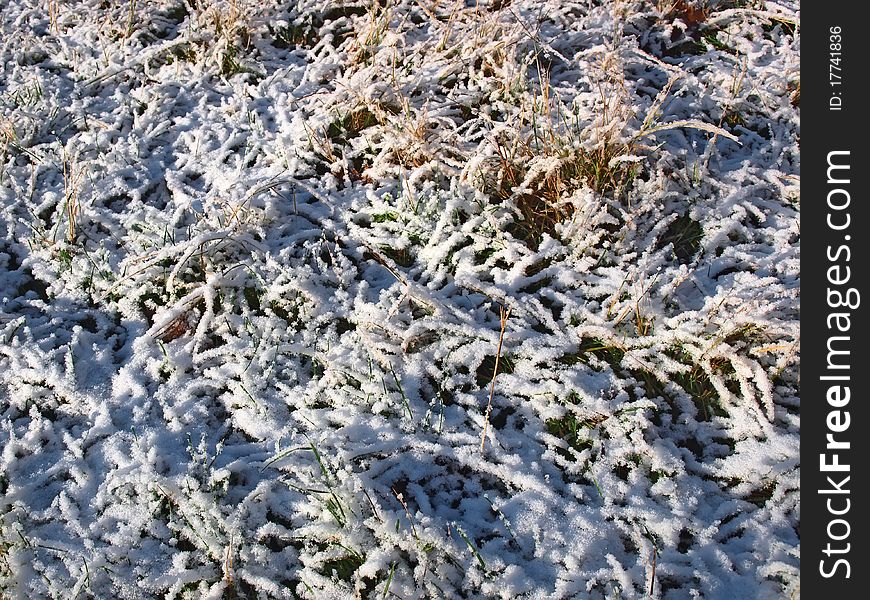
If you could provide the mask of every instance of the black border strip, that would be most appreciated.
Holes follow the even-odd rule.
[[[863,578],[870,539],[867,535],[867,496],[870,426],[864,391],[865,350],[869,343],[866,314],[870,308],[870,276],[865,259],[870,236],[865,234],[870,223],[867,207],[868,146],[867,117],[868,98],[863,92],[862,82],[869,74],[866,65],[868,29],[865,3],[806,1],[801,5],[801,238],[802,315],[801,330],[801,590],[805,598],[857,598],[867,593]]]

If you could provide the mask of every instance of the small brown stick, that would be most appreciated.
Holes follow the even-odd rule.
[[[224,569],[224,579],[230,587],[234,587],[234,580],[232,572],[233,568],[233,556],[232,549],[234,536],[231,536],[230,543],[227,547],[225,552]]]
[[[395,487],[391,488],[394,495],[405,510],[410,526],[413,535],[416,540],[420,540],[416,530],[411,513],[410,512],[408,506],[401,493],[399,493]]]
[[[506,325],[510,312],[510,308],[506,308],[502,305],[500,308],[500,319],[501,327],[496,357],[490,392],[486,411],[483,431],[481,441],[481,453],[484,450],[487,430],[490,416],[493,397],[494,395],[495,383],[498,371]]]

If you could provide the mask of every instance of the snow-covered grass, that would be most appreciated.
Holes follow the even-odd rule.
[[[485,0],[384,0],[361,2],[242,0],[10,0],[0,12],[0,490],[0,596],[12,598],[708,598],[789,598],[799,596],[799,13],[796,2]]]

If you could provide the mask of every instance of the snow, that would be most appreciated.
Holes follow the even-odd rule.
[[[799,101],[799,9],[796,2],[488,1],[277,2],[272,0],[137,0],[133,2],[10,0],[0,14],[0,529],[0,593],[3,597],[190,598],[783,598],[799,593]],[[492,390],[486,444],[480,446]],[[500,306],[511,309],[501,331]]]

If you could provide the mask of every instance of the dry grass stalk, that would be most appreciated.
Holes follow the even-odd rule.
[[[64,208],[67,218],[67,241],[71,243],[75,242],[78,217],[80,210],[79,189],[86,170],[77,165],[67,158],[64,150],[63,169],[63,182],[65,203]]]
[[[506,308],[502,305],[500,308],[500,323],[501,327],[493,375],[491,382],[490,392],[487,406],[485,416],[484,426],[481,439],[481,452],[484,451],[486,437],[494,393],[496,379],[498,372],[503,343],[507,320],[510,314],[510,308]]]
[[[54,31],[55,33],[59,33],[58,22],[59,4],[59,0],[48,0],[49,29],[50,31]]]
[[[129,5],[128,20],[126,30],[125,38],[129,39],[132,35],[134,26],[135,18],[136,0],[130,0]]]

